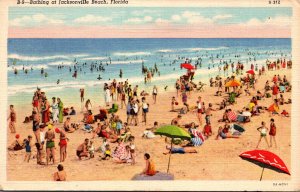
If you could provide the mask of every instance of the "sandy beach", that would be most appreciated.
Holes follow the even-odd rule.
[[[212,111],[211,123],[213,132],[213,136],[207,140],[199,147],[195,147],[199,153],[193,154],[173,154],[171,158],[170,173],[174,174],[175,180],[259,180],[262,168],[239,157],[242,152],[255,149],[257,143],[259,139],[259,133],[257,129],[264,120],[269,128],[270,115],[267,111],[257,116],[252,117],[250,123],[244,124],[245,131],[239,139],[225,139],[215,140],[216,135],[219,127],[225,124],[217,121],[222,118],[223,110]],[[70,140],[67,149],[67,159],[63,164],[67,173],[67,180],[72,181],[119,180],[131,180],[134,175],[141,172],[145,166],[143,156],[146,152],[150,154],[156,165],[156,170],[166,173],[169,156],[163,154],[166,145],[164,141],[165,137],[158,136],[153,139],[145,139],[140,137],[145,129],[153,126],[153,122],[156,121],[160,124],[170,124],[172,119],[177,116],[177,112],[170,112],[171,108],[171,98],[176,95],[176,91],[165,91],[160,87],[157,99],[157,103],[153,104],[152,96],[145,97],[150,105],[147,125],[141,123],[137,126],[130,126],[132,133],[135,137],[136,152],[137,156],[135,165],[125,164],[116,164],[112,160],[102,161],[98,160],[99,153],[96,153],[96,158],[79,161],[76,155],[76,148],[82,143],[85,138],[91,138],[93,133],[87,133],[79,129],[73,133],[68,133],[67,136]],[[10,181],[48,181],[52,180],[52,175],[56,170],[59,158],[59,136],[57,133],[55,138],[57,163],[55,165],[43,166],[36,164],[36,159],[31,159],[29,163],[22,162],[26,151],[8,152],[7,157],[7,179]],[[290,170],[291,166],[291,117],[284,117],[277,115],[273,115],[277,128],[277,133],[276,138],[278,147],[268,148],[264,141],[261,142],[259,149],[266,149],[278,155],[285,163]],[[218,89],[215,87],[209,87],[209,82],[205,82],[204,92],[193,92],[188,99],[189,106],[195,106],[198,96],[202,96],[202,100],[205,104],[212,103],[214,110],[219,106],[215,104],[222,102],[223,97],[213,96]],[[29,134],[33,135],[32,130],[32,123],[24,124],[24,118],[30,114],[32,109],[29,103],[27,108],[22,108],[14,107],[17,114],[17,131],[23,140]],[[257,90],[264,90],[264,85],[267,80],[271,81],[273,76],[278,74],[281,76],[286,75],[289,82],[291,79],[291,69],[283,69],[285,70],[267,71],[266,75],[261,76],[256,84],[256,90],[249,89],[253,96]],[[285,180],[291,179],[289,175],[266,169],[264,171],[263,180]],[[246,96],[244,94],[237,98],[237,103],[229,107],[233,110],[240,110],[248,104],[252,96]],[[190,112],[182,116],[182,124],[194,122],[198,124],[197,116],[195,112]],[[71,122],[77,123],[81,121],[84,115],[80,113],[79,92],[78,94],[78,105],[74,106],[77,111],[77,115],[71,116]],[[269,107],[272,103],[272,98],[266,98],[258,102],[261,106]],[[120,110],[115,114],[119,115],[122,120],[126,120],[126,108]],[[15,135],[10,133],[8,129],[7,135],[8,139],[7,146],[14,140]],[[289,113],[291,110],[291,104],[286,104],[280,107],[280,112],[284,109]],[[99,147],[102,142],[101,138],[96,137],[94,140],[95,147]],[[291,98],[291,92],[287,92],[283,94],[286,100]],[[98,106],[93,105],[93,113],[98,114]],[[178,108],[183,106],[180,98],[176,98],[179,102]],[[54,126],[62,128],[62,123]],[[116,144],[111,144],[113,150]],[[140,113],[139,120],[143,119]],[[198,129],[202,130],[203,126]],[[96,127],[96,123],[92,126]],[[33,154],[36,153],[34,149]]]

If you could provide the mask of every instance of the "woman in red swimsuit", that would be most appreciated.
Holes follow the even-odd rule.
[[[278,83],[274,83],[273,87],[272,88],[272,95],[275,96],[276,100],[277,98],[277,96],[279,92],[279,88],[277,84]],[[274,99],[274,98],[273,97],[273,99]]]
[[[272,147],[272,140],[274,140],[275,146],[277,149],[277,145],[275,137],[276,135],[276,126],[274,122],[274,121],[273,117],[270,121],[271,122],[270,125],[270,129],[269,133],[270,137],[270,147]]]

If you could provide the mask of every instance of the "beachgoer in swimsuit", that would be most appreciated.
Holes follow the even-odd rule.
[[[9,120],[10,118],[9,126],[11,133],[16,133],[16,126],[15,128],[16,120],[16,113],[14,109],[14,106],[12,105],[10,105],[10,114],[7,120]]]
[[[55,163],[55,144],[54,140],[55,138],[55,134],[53,130],[52,131],[53,127],[50,123],[48,126],[48,130],[45,135],[46,145],[46,152],[47,166],[50,160],[50,156],[52,157],[53,163],[54,165]]]
[[[59,164],[57,167],[58,171],[53,174],[53,180],[56,181],[66,181],[66,171],[65,173],[63,165]]]
[[[257,145],[256,148],[258,148],[260,143],[262,139],[263,138],[264,138],[266,142],[268,147],[269,147],[269,144],[266,136],[267,136],[268,129],[265,125],[265,122],[262,121],[261,125],[262,126],[256,129],[260,132],[260,137]]]
[[[77,149],[76,152],[76,154],[79,158],[80,161],[82,157],[88,157],[88,146],[87,148],[89,141],[90,140],[86,138],[84,142],[85,143],[80,144]]]
[[[156,174],[155,165],[152,159],[150,159],[150,155],[147,153],[145,153],[144,156],[144,158],[146,162],[146,166],[142,173],[140,174],[146,174],[144,175],[152,176]]]
[[[276,148],[277,148],[276,137],[275,139],[276,133],[276,129],[277,129],[275,124],[274,121],[276,121],[272,118],[271,117],[270,124],[270,129],[269,133],[270,137],[270,147],[272,147],[272,142],[274,139],[275,147]]]

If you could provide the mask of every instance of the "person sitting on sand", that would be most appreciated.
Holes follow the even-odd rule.
[[[202,145],[205,139],[203,134],[199,131],[198,131],[194,122],[192,122],[192,124],[188,131],[189,131],[190,134],[192,138],[191,137],[191,142],[193,146],[198,146]]]
[[[171,125],[173,125],[180,126],[180,120],[183,118],[181,117],[183,116],[179,115],[171,121]]]
[[[65,173],[64,168],[62,164],[59,164],[57,167],[58,171],[53,174],[53,180],[56,181],[66,181],[66,171]]]
[[[226,109],[223,114],[222,119],[218,120],[218,122],[229,122],[228,113],[228,109]]]
[[[145,153],[144,156],[145,162],[146,160],[146,165],[144,170],[142,171],[141,175],[145,175],[152,176],[156,174],[158,172],[155,169],[155,165],[152,159],[150,159],[150,155],[147,153]]]
[[[216,135],[216,140],[220,139],[220,138],[224,139],[229,138],[239,138],[239,136],[235,135],[231,135],[229,132],[229,128],[227,124],[225,124],[224,128],[221,126],[219,127],[217,137]]]
[[[112,155],[115,161],[117,161],[117,162],[123,159],[125,159],[126,153],[126,149],[124,144],[122,140],[122,139],[119,138],[117,141],[118,144],[114,151]]]
[[[126,145],[128,146],[125,146],[125,151],[124,155],[119,158],[114,157],[114,162],[117,163],[132,163],[133,159],[132,161],[132,155],[131,151],[130,146]]]
[[[11,143],[11,144],[8,148],[8,150],[15,151],[22,150],[24,148],[24,144],[20,138],[20,135],[18,134],[16,134],[15,137],[16,140]]]
[[[88,149],[89,139],[86,138],[83,143],[78,146],[76,152],[77,157],[78,155],[79,160],[81,160],[83,156],[84,157],[88,157]]]
[[[73,133],[75,130],[76,129],[71,126],[70,117],[67,117],[66,121],[64,122],[64,126],[63,126],[65,131],[69,133]]]
[[[100,159],[105,160],[106,160],[110,158],[111,158],[111,149],[109,144],[106,144],[103,152],[103,157]]]
[[[166,147],[166,151],[162,153],[165,155],[172,153],[173,154],[177,153],[181,154],[188,153],[197,153],[197,150],[193,147],[181,147],[177,148],[173,147],[171,149],[171,147],[167,145]]]
[[[70,108],[71,112],[70,111],[69,115],[76,115],[76,111],[75,111],[74,107],[72,107]]]

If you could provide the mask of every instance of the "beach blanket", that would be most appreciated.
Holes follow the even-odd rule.
[[[194,146],[199,146],[203,144],[205,139],[204,135],[199,131],[195,129],[191,129],[191,132],[193,136],[194,136],[191,140]]]
[[[228,115],[229,120],[233,121],[237,121],[237,116],[235,112],[234,111],[230,111],[229,110]]]

